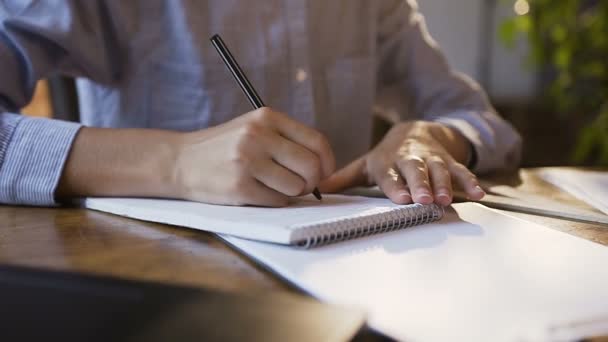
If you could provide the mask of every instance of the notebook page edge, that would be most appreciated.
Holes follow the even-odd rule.
[[[154,214],[147,208],[140,205],[143,201],[163,201],[161,200],[135,198],[137,205],[119,205],[117,200],[124,201],[128,201],[128,198],[86,198],[84,202],[84,206],[89,209],[144,221],[159,223],[199,230],[217,234],[225,234],[241,238],[284,245],[290,245],[291,235],[290,231],[281,226],[269,224],[263,224],[247,222],[232,222],[196,215],[190,215],[183,217],[179,217],[184,213],[177,213],[172,210],[160,210],[155,207]],[[256,232],[267,230],[270,232],[266,235],[256,234]]]

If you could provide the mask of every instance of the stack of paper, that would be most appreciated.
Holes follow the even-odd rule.
[[[539,175],[545,180],[549,182],[608,215],[608,172],[587,171],[575,170],[546,168],[540,171]]]

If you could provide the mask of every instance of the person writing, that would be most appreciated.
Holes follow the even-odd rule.
[[[85,196],[127,196],[172,198],[230,205],[285,206],[289,197],[308,194],[317,186],[324,192],[337,192],[354,186],[377,184],[394,203],[451,203],[453,187],[459,184],[473,200],[484,196],[474,173],[517,167],[522,141],[511,125],[499,117],[476,82],[452,70],[429,35],[414,1],[396,0],[360,1],[287,0],[233,1],[133,0],[3,1],[0,12],[0,203],[54,206],[65,198]],[[82,124],[24,117],[15,113],[31,99],[36,80],[58,73],[76,77]],[[233,82],[208,40],[214,33],[221,33],[270,107],[249,111],[247,102]],[[371,118],[378,113],[395,119],[394,126],[377,146],[371,148]]]

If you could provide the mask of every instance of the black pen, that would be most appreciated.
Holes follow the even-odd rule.
[[[225,44],[222,39],[217,33],[210,39],[213,45],[226,65],[254,108],[254,109],[258,109],[266,106],[257,92],[254,88]],[[314,188],[313,194],[318,200],[322,200],[322,196],[318,188]]]

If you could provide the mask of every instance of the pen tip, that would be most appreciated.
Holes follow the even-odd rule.
[[[320,192],[317,187],[313,190],[313,194],[317,200],[322,200],[322,197]]]

